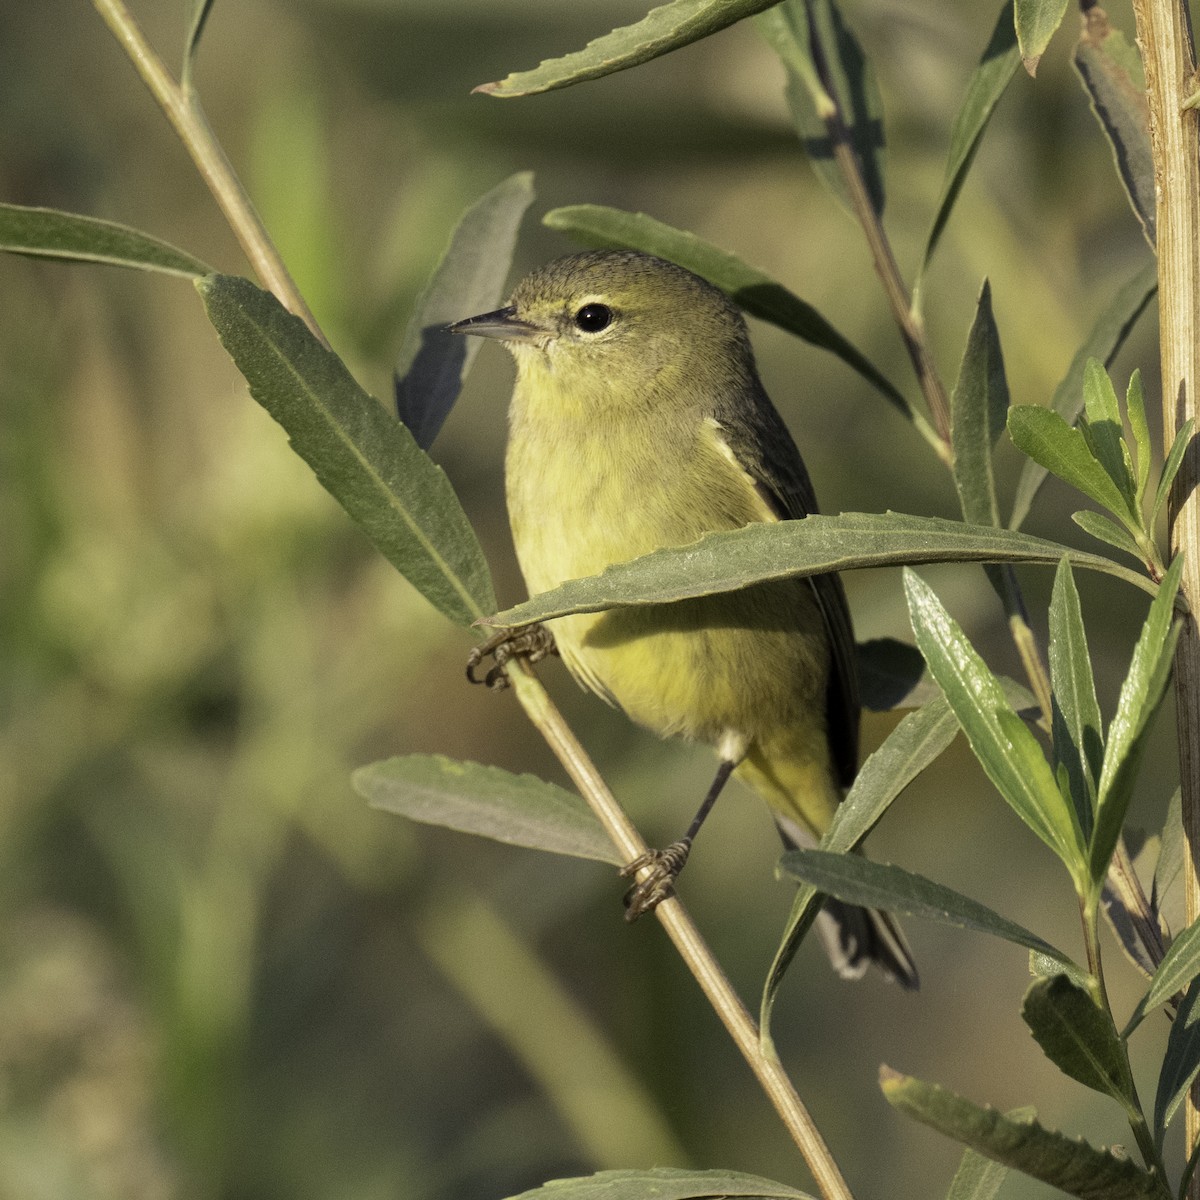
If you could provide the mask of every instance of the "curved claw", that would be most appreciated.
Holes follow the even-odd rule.
[[[646,867],[651,871],[645,878],[635,882],[627,892],[624,900],[626,908],[625,919],[631,923],[674,894],[674,883],[687,861],[691,848],[691,838],[685,838],[668,845],[664,850],[651,850],[621,868],[620,874],[625,877],[635,876]]]
[[[502,690],[508,686],[507,663],[512,657],[524,657],[531,663],[558,652],[553,636],[545,626],[535,623],[514,629],[501,631],[470,651],[466,667],[466,677],[471,684],[483,684],[492,690]],[[489,656],[494,658],[494,663],[482,678],[477,677],[476,669]]]

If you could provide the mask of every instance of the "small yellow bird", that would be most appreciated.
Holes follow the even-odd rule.
[[[745,321],[723,293],[686,269],[639,252],[597,251],[567,256],[536,270],[517,286],[507,307],[456,323],[451,331],[498,339],[513,353],[517,368],[506,461],[507,504],[518,559],[531,595],[667,546],[687,545],[710,532],[803,517],[818,510],[800,453],[758,379]],[[810,845],[825,831],[857,768],[860,713],[851,622],[840,578],[831,574],[762,584],[715,596],[562,617],[551,622],[557,651],[578,681],[660,736],[679,735],[715,746],[721,766],[688,835],[656,856],[656,873],[630,893],[631,913],[645,911],[668,894],[705,816],[732,772],[766,799],[788,844]],[[917,973],[901,933],[888,915],[827,900],[818,926],[838,974],[857,979],[872,962],[905,987],[917,987]]]

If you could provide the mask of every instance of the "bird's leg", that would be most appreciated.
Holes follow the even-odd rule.
[[[650,874],[632,886],[625,897],[626,920],[632,922],[672,894],[674,882],[687,862],[694,839],[710,812],[737,763],[735,759],[723,758],[719,765],[716,775],[702,803],[683,838],[672,843],[662,850],[650,850],[622,868],[620,874],[626,877],[634,876],[644,868],[651,868]]]
[[[552,633],[540,622],[500,631],[470,652],[466,668],[466,678],[473,684],[482,684],[493,690],[502,690],[509,685],[506,663],[513,657],[523,657],[532,663],[558,652]],[[480,663],[490,655],[495,661],[482,678],[477,677],[475,672]]]

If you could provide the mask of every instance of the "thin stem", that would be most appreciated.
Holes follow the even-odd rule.
[[[1200,122],[1196,109],[1188,106],[1199,83],[1187,0],[1134,0],[1133,7],[1145,73],[1156,184],[1156,233],[1158,260],[1164,445],[1172,445],[1177,429],[1198,412],[1196,392],[1200,377]],[[1200,632],[1193,616],[1186,616],[1175,659],[1175,685],[1183,822],[1189,852],[1185,857],[1184,878],[1187,922],[1200,918],[1200,651]],[[1200,600],[1200,459],[1194,440],[1172,488],[1169,515],[1171,551],[1186,554],[1181,590],[1193,614]],[[1200,1142],[1200,1094],[1194,1084],[1185,1105],[1188,1152]],[[1188,1195],[1200,1200],[1200,1177],[1192,1176]]]
[[[853,1200],[846,1181],[779,1060],[762,1046],[757,1026],[730,983],[680,901],[674,896],[659,904],[653,911],[758,1079],[801,1152],[825,1200]],[[648,847],[607,786],[530,668],[519,659],[508,663],[510,682],[524,710],[561,762],[623,856],[630,861],[646,853]]]
[[[225,153],[209,127],[195,93],[190,88],[185,92],[173,79],[151,47],[122,0],[93,0],[94,5],[132,62],[189,153],[238,240],[260,282],[294,314],[300,317],[322,344],[329,345],[296,286]]]

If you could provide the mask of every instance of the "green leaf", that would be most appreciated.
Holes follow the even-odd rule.
[[[1097,785],[1103,759],[1103,726],[1095,690],[1090,657],[1078,594],[1069,562],[1063,559],[1056,573],[1049,613],[1049,664],[1052,688],[1052,737],[1055,763],[1065,767],[1071,797],[1085,838],[1090,837],[1096,801]]]
[[[1060,857],[1078,884],[1085,875],[1086,861],[1080,829],[1073,809],[1059,791],[1050,767],[1032,733],[1011,708],[998,682],[929,587],[907,568],[904,574],[910,617],[918,644],[936,680],[943,691],[984,771],[1019,817]]]
[[[186,94],[192,90],[192,74],[195,58],[205,25],[213,7],[214,0],[195,0],[191,21],[186,35],[180,83],[182,91]]]
[[[880,1072],[883,1094],[893,1106],[929,1126],[991,1158],[1083,1200],[1169,1200],[1170,1194],[1162,1181],[1140,1169],[1123,1154],[1095,1148],[1084,1141],[1046,1130],[1034,1119],[1012,1119],[992,1109],[979,1106],[943,1088],[895,1072],[884,1066]]]
[[[1116,712],[1110,724],[1098,787],[1098,808],[1090,855],[1092,877],[1098,883],[1104,878],[1128,808],[1151,721],[1160,704],[1168,681],[1179,628],[1173,613],[1184,560],[1180,554],[1169,567],[1152,604],[1132,656],[1130,667],[1120,692]]]
[[[566,87],[636,66],[711,35],[774,4],[779,0],[673,0],[650,10],[644,18],[631,25],[619,27],[587,44],[585,48],[558,58],[543,61],[537,68],[509,74],[502,80],[477,86],[473,91],[504,98],[526,96]]]
[[[542,1186],[509,1198],[509,1200],[760,1200],[812,1200],[809,1195],[784,1184],[754,1176],[723,1170],[692,1170],[668,1168],[655,1168],[647,1170],[611,1170],[584,1177],[553,1180]]]
[[[1146,1015],[1160,1005],[1169,1001],[1176,993],[1189,987],[1200,971],[1200,920],[1186,927],[1175,939],[1165,953],[1151,981],[1147,991],[1132,1015],[1125,1032],[1127,1036],[1139,1025]]]
[[[0,250],[25,255],[150,270],[191,278],[209,274],[212,268],[170,244],[120,224],[52,209],[0,204]]]
[[[801,520],[755,524],[735,531],[710,534],[689,546],[668,548],[613,566],[596,576],[568,582],[488,618],[487,624],[509,628],[576,612],[598,611],[619,606],[657,603],[734,590],[764,580],[880,566],[937,562],[1009,562],[1056,565],[1065,553],[1075,566],[1102,571],[1154,594],[1154,584],[1141,575],[1105,559],[1022,533],[942,519],[891,513],[879,514],[844,513],[837,516],[812,515]]]
[[[372,806],[426,824],[434,824],[510,844],[619,865],[621,855],[581,797],[528,774],[514,775],[498,768],[436,756],[413,755],[392,758],[356,769],[352,777],[353,786]]]
[[[1182,464],[1184,455],[1191,443],[1195,423],[1193,418],[1189,418],[1179,430],[1167,455],[1157,489],[1149,524],[1151,529],[1169,495],[1171,486]]]
[[[1038,63],[1051,38],[1062,22],[1067,8],[1067,0],[1015,0],[1015,21],[1017,37],[1023,62],[1030,75],[1035,75]]]
[[[1076,353],[1066,374],[1055,390],[1050,407],[1071,426],[1083,407],[1083,373],[1088,360],[1095,357],[1109,367],[1134,325],[1157,291],[1157,263],[1151,259],[1116,295],[1098,319],[1087,337]],[[1022,524],[1047,473],[1046,468],[1030,459],[1024,465],[1016,491],[1010,528],[1017,529]]]
[[[1144,396],[1139,370],[1135,369],[1129,379],[1126,396],[1126,408],[1136,450],[1137,464],[1135,502],[1135,512],[1142,514],[1153,453],[1145,407]]]
[[[955,927],[991,934],[1068,965],[1073,965],[1063,953],[1035,934],[969,897],[899,867],[874,862],[859,855],[815,850],[796,849],[785,852],[778,863],[781,871],[810,885],[820,892],[852,904],[882,909]]]
[[[1000,526],[1000,517],[996,497],[992,451],[1004,427],[1009,404],[1009,395],[1001,347],[992,309],[990,285],[984,281],[951,401],[951,441],[954,454],[953,472],[964,520],[974,524]]]
[[[1058,477],[1116,515],[1128,519],[1128,508],[1124,497],[1103,466],[1096,458],[1083,432],[1070,426],[1056,412],[1033,405],[1019,405],[1009,411],[1008,428],[1011,439],[1022,452]]]
[[[676,229],[642,213],[632,213],[597,205],[577,205],[552,210],[542,219],[546,226],[566,233],[584,244],[596,248],[630,248],[667,259],[690,270],[723,291],[746,312],[837,356],[908,417],[912,415],[908,402],[892,383],[813,307],[767,275],[691,233]]]
[[[942,191],[925,250],[922,271],[927,267],[935,251],[994,110],[1012,78],[1019,62],[1011,0],[1004,0],[996,24],[978,65],[973,73],[953,125]]]
[[[395,398],[398,414],[423,450],[430,448],[460,392],[462,383],[482,340],[448,333],[447,324],[497,308],[502,297],[522,217],[534,198],[531,172],[521,172],[510,177],[475,202],[459,220],[447,249],[418,300],[404,335],[395,370]]]
[[[1130,45],[1121,32],[1111,29],[1105,11],[1097,4],[1082,11],[1083,29],[1074,53],[1074,66],[1090,99],[1092,109],[1109,142],[1117,170],[1135,214],[1151,247],[1155,246],[1155,175],[1149,131],[1149,116],[1142,64],[1136,48]]]
[[[1140,562],[1144,561],[1143,551],[1128,531],[1105,516],[1092,510],[1084,510],[1071,514],[1072,521],[1091,536],[1135,557]]]
[[[1160,839],[1160,849],[1153,876],[1153,892],[1156,901],[1155,908],[1169,928],[1177,929],[1184,925],[1182,887],[1182,873],[1188,850],[1182,823],[1182,789],[1177,787],[1170,800]]]
[[[1166,1129],[1200,1067],[1200,979],[1193,979],[1171,1026],[1156,1093],[1154,1120],[1155,1142],[1161,1148]]]
[[[821,842],[822,848],[836,852],[848,852],[861,841],[882,816],[894,799],[951,744],[959,726],[944,699],[939,696],[903,718],[879,747],[865,761]],[[774,1001],[786,970],[817,912],[817,889],[805,885],[799,889],[766,982],[760,1006],[760,1026],[764,1040],[768,1039]]]
[[[838,123],[856,158],[871,205],[878,215],[884,208],[884,142],[882,103],[875,79],[861,47],[833,0],[787,0],[754,19],[756,26],[782,59],[788,76],[787,97],[799,138],[820,180],[849,212],[855,211],[844,175],[834,156]]]
[[[1092,1089],[1115,1099],[1130,1113],[1138,1112],[1138,1103],[1125,1051],[1110,1015],[1099,1008],[1089,993],[1061,973],[1047,979],[1037,979],[1029,988],[1023,1002],[1021,1015],[1048,1059],[1066,1075]]]
[[[945,1200],[994,1200],[1008,1174],[1008,1167],[993,1161],[973,1150],[967,1149],[964,1153]]]
[[[251,394],[287,432],[293,448],[312,467],[319,481],[366,533],[375,546],[435,607],[460,624],[470,624],[492,608],[495,602],[489,573],[479,544],[444,473],[418,448],[410,433],[357,384],[338,357],[322,346],[300,320],[285,310],[275,298],[243,278],[213,275],[196,282],[209,316],[230,356],[250,385]]]
[[[1139,516],[1135,501],[1136,488],[1130,454],[1124,439],[1124,428],[1116,394],[1106,369],[1096,360],[1091,358],[1085,366],[1084,379],[1084,397],[1086,421],[1080,423],[1080,429],[1095,457],[1119,491],[1125,502],[1127,515],[1137,525]]]

